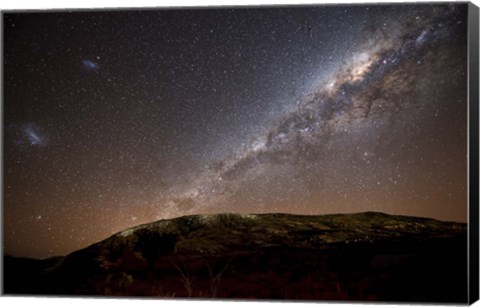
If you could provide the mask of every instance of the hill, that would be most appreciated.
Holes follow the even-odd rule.
[[[373,212],[366,213],[311,216],[278,214],[241,215],[237,214],[193,215],[141,225],[125,230],[86,248],[58,258],[39,260],[4,257],[4,292],[10,294],[193,297],[210,297],[254,299],[389,301],[419,301],[465,303],[467,298],[467,224],[439,221],[431,219],[391,215]]]

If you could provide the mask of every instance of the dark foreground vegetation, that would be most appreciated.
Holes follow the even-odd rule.
[[[55,295],[193,297],[245,299],[330,300],[467,303],[467,237],[465,224],[438,221],[434,220],[368,212],[348,215],[302,216],[281,214],[245,215],[228,214],[188,216],[139,226],[114,235],[108,239],[66,256],[42,260],[8,257],[4,257],[4,293],[9,294],[32,294]]]

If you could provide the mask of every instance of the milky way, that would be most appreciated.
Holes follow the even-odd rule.
[[[146,222],[189,214],[223,212],[282,212],[304,214],[319,214],[373,211],[465,221],[467,213],[467,74],[467,5],[348,6],[194,10],[38,13],[10,13],[5,15],[5,177],[4,216],[6,253],[38,257],[64,254],[98,241],[122,229]]]

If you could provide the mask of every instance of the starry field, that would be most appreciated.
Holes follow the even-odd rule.
[[[212,213],[266,213],[321,214],[372,211],[433,218],[448,221],[467,222],[467,4],[380,5],[249,8],[220,8],[177,10],[153,10],[4,13],[4,182],[3,191],[4,245],[6,254],[38,258],[63,255],[136,225],[189,214]]]

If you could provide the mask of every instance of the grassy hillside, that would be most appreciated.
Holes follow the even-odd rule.
[[[100,242],[61,258],[42,261],[5,257],[5,293],[32,293],[82,295],[187,297],[204,297],[321,300],[466,302],[467,263],[466,224],[370,212],[356,214],[313,216],[303,216],[283,214],[242,215],[234,214],[202,215],[188,216],[141,225],[116,234]]]

